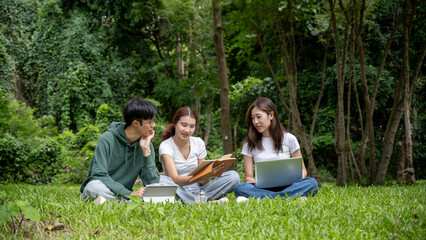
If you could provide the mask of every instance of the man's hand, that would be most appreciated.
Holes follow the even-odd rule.
[[[150,144],[151,140],[154,136],[155,135],[155,131],[154,130],[150,130],[149,135],[146,136],[142,136],[139,143],[143,151],[143,155],[146,157],[150,155],[151,155]]]
[[[146,187],[142,187],[136,191],[133,192],[129,195],[136,196],[141,197],[141,199],[144,192],[145,188]]]

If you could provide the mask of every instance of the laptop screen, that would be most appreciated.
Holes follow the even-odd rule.
[[[303,171],[302,162],[303,160],[302,157],[295,158],[279,159],[263,161],[259,161],[255,163],[255,171],[256,187],[261,188],[271,188],[276,187],[287,186],[302,178],[302,169]]]

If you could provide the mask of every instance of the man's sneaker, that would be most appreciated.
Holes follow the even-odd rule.
[[[238,203],[243,202],[249,200],[249,199],[243,196],[239,196],[238,198],[237,196],[236,202]]]
[[[93,202],[94,202],[94,204],[98,205],[99,204],[103,204],[106,200],[107,199],[99,195]]]
[[[223,203],[229,203],[230,202],[228,198],[227,197],[223,197],[217,200],[212,201],[214,202]]]

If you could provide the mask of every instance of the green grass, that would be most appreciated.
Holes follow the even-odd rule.
[[[419,181],[415,184],[408,186],[358,187],[338,187],[330,183],[323,184],[317,195],[307,201],[274,199],[256,200],[251,198],[248,202],[236,203],[234,194],[228,195],[231,201],[227,204],[212,203],[199,205],[167,204],[141,204],[137,209],[127,210],[127,205],[123,203],[109,203],[97,205],[79,200],[79,185],[43,185],[39,186],[20,184],[3,184],[0,188],[0,204],[16,200],[26,200],[34,207],[39,210],[42,220],[36,224],[28,220],[24,222],[20,232],[12,234],[10,230],[10,224],[0,226],[0,239],[24,238],[43,239],[181,239],[392,239],[395,233],[395,239],[426,239],[425,221],[426,217],[426,181]],[[64,228],[53,231],[43,230],[52,221],[63,224]]]

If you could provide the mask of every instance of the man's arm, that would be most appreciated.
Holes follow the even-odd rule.
[[[132,192],[123,186],[122,184],[115,181],[110,177],[108,171],[109,149],[109,142],[104,139],[100,138],[93,157],[92,160],[91,178],[93,180],[99,180],[107,186],[113,193],[118,194],[122,196],[130,195]]]
[[[145,186],[152,183],[158,183],[160,179],[160,175],[156,166],[155,159],[155,153],[154,148],[152,143],[150,143],[150,155],[146,156],[145,157],[145,153],[143,154],[142,161],[143,161],[142,168],[139,175],[142,181],[144,186]]]

